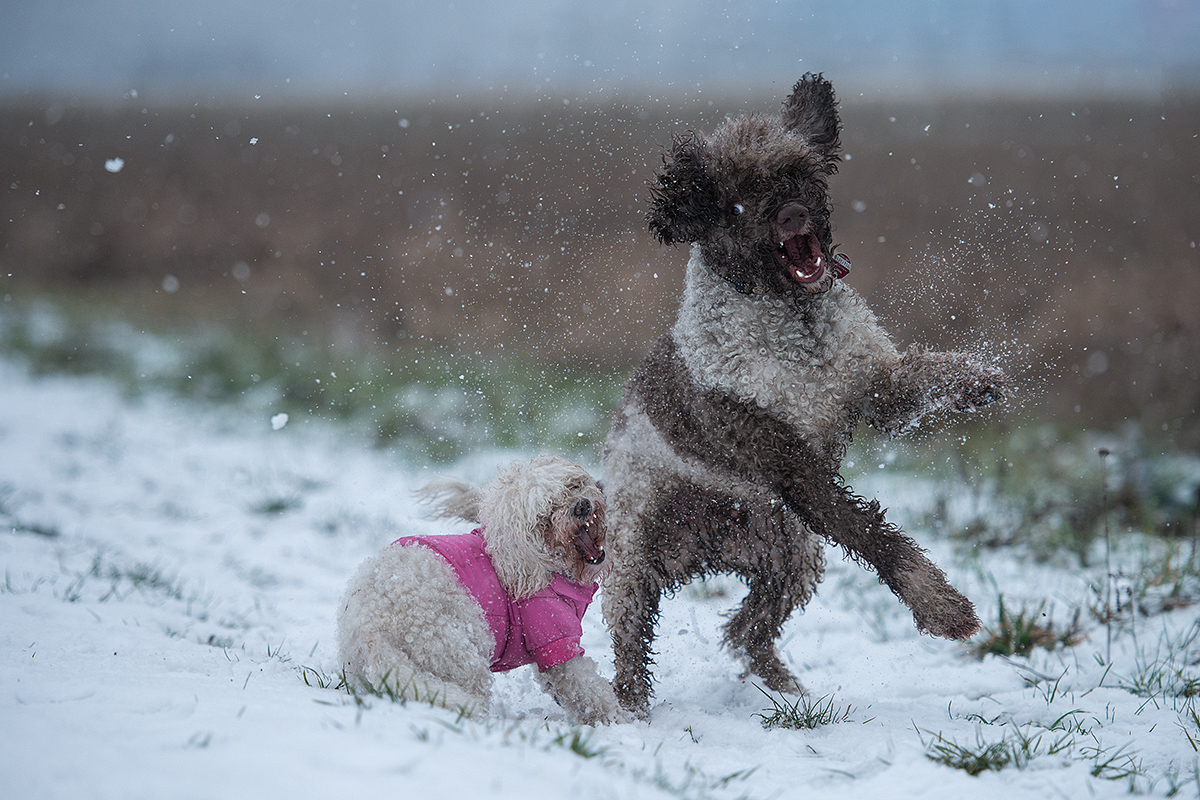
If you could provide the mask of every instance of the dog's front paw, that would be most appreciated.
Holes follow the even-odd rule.
[[[977,363],[972,365],[973,369],[947,398],[949,404],[955,411],[973,411],[1005,399],[1011,394],[1011,385],[1006,375],[1000,369]]]
[[[741,680],[745,681],[753,675],[761,679],[767,688],[780,694],[799,696],[806,696],[807,692],[797,678],[787,669],[779,658],[773,646],[767,654],[760,654],[757,658],[752,655],[748,655],[748,662],[746,670],[739,676]]]
[[[936,637],[958,640],[967,640],[979,631],[981,626],[973,605],[968,599],[950,587],[946,587],[949,591],[913,609],[914,620],[919,630]]]
[[[619,669],[618,674],[612,682],[611,686],[619,702],[621,709],[635,721],[650,721],[650,704],[649,675],[648,671],[642,670],[640,680],[636,671],[622,675]]]
[[[572,724],[594,726],[627,723],[638,721],[636,715],[620,705],[614,696],[610,698],[596,697],[585,703],[568,709],[568,719]]]
[[[638,717],[631,712],[618,705],[615,709],[611,710],[602,717],[598,718],[594,724],[606,724],[604,725],[631,723],[639,721]]]

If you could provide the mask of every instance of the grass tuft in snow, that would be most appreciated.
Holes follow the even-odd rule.
[[[965,746],[944,737],[939,732],[927,746],[926,757],[935,762],[952,768],[962,770],[973,776],[978,775],[986,771],[1001,771],[1015,762],[1020,751],[1007,739],[989,743],[985,742],[978,738],[974,747]]]
[[[93,583],[107,584],[106,589],[95,599],[102,604],[112,600],[123,601],[134,593],[162,600],[171,600],[189,603],[189,614],[193,604],[205,605],[207,599],[195,593],[189,593],[184,582],[176,575],[168,575],[160,565],[142,561],[121,563],[102,550],[93,555],[89,567],[84,570],[70,570],[64,565],[63,570],[73,577],[59,595],[64,601],[73,603],[83,601],[85,589]],[[207,617],[202,611],[191,615],[202,621]]]
[[[1200,763],[1194,761],[1190,770],[1186,771],[1177,765],[1173,764],[1169,766],[1163,777],[1167,784],[1164,794],[1165,797],[1179,797],[1185,788],[1192,787],[1195,796],[1200,797]]]
[[[330,689],[340,691],[349,689],[344,672],[331,676],[321,670],[301,664],[297,669],[298,674],[305,684],[311,688]]]
[[[1197,710],[1194,702],[1187,702],[1178,724],[1194,752],[1200,753],[1200,714]]]
[[[309,686],[316,684],[319,688],[328,688],[346,692],[354,705],[358,707],[360,713],[371,708],[370,698],[378,698],[406,707],[409,703],[426,705],[433,707],[445,707],[440,694],[420,685],[412,678],[402,683],[398,680],[393,680],[390,671],[384,674],[377,683],[370,684],[360,681],[351,681],[343,670],[336,681],[318,670],[303,666],[299,671],[301,679]],[[470,706],[461,706],[450,711],[457,713],[456,724],[472,716],[473,710]]]
[[[999,598],[998,624],[994,627],[985,627],[985,637],[971,648],[971,652],[980,659],[990,654],[1005,656],[1029,656],[1037,647],[1051,651],[1063,647],[1072,647],[1083,641],[1086,636],[1080,621],[1080,613],[1077,609],[1071,623],[1065,630],[1056,631],[1045,611],[1045,601],[1030,613],[1024,606],[1015,616],[1005,608],[1003,594]],[[1045,623],[1040,622],[1044,618],[1048,618]]]
[[[291,494],[268,497],[250,506],[251,513],[267,516],[275,516],[299,509],[304,503],[300,496]]]
[[[1110,573],[1107,580],[1099,579],[1090,585],[1093,597],[1090,607],[1091,615],[1098,621],[1106,625],[1129,622],[1135,614],[1150,616],[1192,606],[1200,601],[1200,562],[1191,548],[1172,540],[1155,541],[1151,540],[1139,555],[1137,569],[1128,574],[1123,569]]]
[[[60,534],[59,528],[30,522],[23,522],[14,520],[11,524],[11,530],[15,533],[27,533],[48,538],[57,538]]]
[[[847,722],[853,706],[848,705],[843,709],[834,706],[834,696],[828,695],[814,700],[807,696],[800,696],[794,701],[774,697],[760,687],[756,687],[772,702],[772,708],[756,714],[761,720],[763,727],[768,730],[779,728],[788,729],[811,730],[827,725]]]
[[[127,582],[132,590],[144,593],[155,593],[174,600],[184,600],[184,588],[178,578],[165,575],[157,565],[138,561],[127,567],[122,568],[111,564],[101,574],[99,562],[93,568],[93,574],[100,575],[111,582],[110,594],[100,598],[102,603],[108,596],[117,594],[122,589],[122,584]]]
[[[633,778],[646,783],[668,794],[687,799],[703,800],[712,796],[712,792],[726,789],[733,784],[746,781],[757,771],[758,767],[739,770],[724,776],[715,778],[696,767],[689,761],[683,764],[683,776],[673,777],[663,770],[661,763],[656,763],[654,770],[634,769],[629,773]]]
[[[1169,706],[1177,710],[1181,707],[1191,707],[1200,695],[1200,661],[1200,620],[1176,637],[1161,635],[1153,653],[1140,648],[1134,660],[1134,669],[1129,675],[1117,678],[1116,687],[1142,698],[1155,707]]]
[[[1050,726],[1034,731],[1034,725],[1020,726],[1005,723],[997,727],[1005,730],[998,739],[990,741],[983,734],[983,726],[976,727],[974,745],[964,745],[939,733],[932,733],[927,743],[924,732],[917,728],[918,735],[926,749],[925,755],[932,761],[976,776],[987,771],[999,771],[1009,768],[1024,770],[1036,759],[1046,756],[1087,763],[1091,776],[1108,780],[1134,780],[1146,774],[1141,764],[1125,745],[1117,748],[1103,747],[1094,733],[1077,719],[1077,712],[1068,712]]]
[[[1090,774],[1094,777],[1110,780],[1129,780],[1131,787],[1135,786],[1134,780],[1145,775],[1145,770],[1133,754],[1126,752],[1127,746],[1124,745],[1118,748],[1104,748],[1097,745],[1081,747],[1080,755],[1091,762]]]
[[[552,744],[560,746],[585,759],[591,759],[605,756],[608,751],[607,747],[593,745],[591,741],[595,732],[591,730],[584,731],[580,728],[573,728],[561,733],[552,740]]]
[[[57,538],[61,533],[57,527],[25,520],[16,514],[14,498],[15,492],[11,486],[0,486],[0,528],[7,527],[13,533],[25,533],[48,538]]]

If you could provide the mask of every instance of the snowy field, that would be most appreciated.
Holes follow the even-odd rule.
[[[813,729],[765,728],[772,703],[718,645],[722,614],[736,603],[741,586],[731,579],[689,588],[664,604],[652,720],[600,729],[572,729],[524,668],[500,677],[494,718],[476,723],[420,704],[351,696],[335,687],[334,605],[358,562],[405,531],[460,531],[463,526],[425,521],[411,494],[432,472],[319,422],[294,418],[282,427],[271,425],[272,410],[206,406],[158,395],[128,401],[101,379],[31,378],[12,362],[0,361],[0,792],[5,798],[460,797],[537,798],[1062,798],[1195,795],[1198,728],[1190,703],[1199,683],[1194,607],[1161,613],[1106,628],[1087,613],[1103,570],[1084,572],[1023,561],[1006,549],[964,554],[912,522],[933,499],[925,482],[883,473],[858,489],[877,494],[977,604],[985,625],[995,626],[1000,593],[1010,609],[1044,602],[1063,628],[1077,607],[1088,638],[1077,646],[1023,657],[974,659],[962,645],[918,636],[906,611],[869,574],[829,551],[830,571],[815,602],[785,629],[782,651],[815,697],[832,698],[831,720]],[[584,647],[611,676],[611,652],[596,603],[585,622]],[[498,464],[530,453],[480,453],[446,470],[485,481]],[[977,774],[937,761],[990,753],[998,768]]]

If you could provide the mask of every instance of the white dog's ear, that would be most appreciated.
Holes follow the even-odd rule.
[[[536,470],[527,465],[514,464],[483,490],[479,521],[483,524],[485,547],[502,585],[516,599],[526,598],[546,587],[553,578],[554,560],[548,552],[542,527],[547,523],[551,509],[562,487],[559,483],[540,480]]]

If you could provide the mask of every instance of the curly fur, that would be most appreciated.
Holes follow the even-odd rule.
[[[384,683],[394,692],[481,717],[489,712],[492,681],[490,662],[496,642],[480,605],[462,585],[451,566],[434,551],[418,546],[388,546],[361,565],[347,587],[338,616],[339,657],[347,679],[377,690]],[[434,515],[466,519],[483,525],[484,548],[505,591],[515,599],[529,597],[547,586],[557,573],[584,584],[595,582],[607,573],[605,500],[597,483],[583,468],[562,459],[543,455],[527,463],[514,463],[485,488],[450,478],[424,486],[420,494],[432,504]],[[539,682],[567,712],[573,724],[608,723],[624,718],[610,684],[596,673],[595,663],[582,655],[540,673]],[[581,527],[599,551],[599,561],[586,559],[577,543]]]
[[[724,641],[769,687],[781,691],[803,691],[777,655],[775,641],[790,613],[809,601],[824,572],[822,539],[874,570],[912,611],[919,630],[956,639],[971,636],[979,626],[973,608],[911,539],[886,520],[878,503],[856,496],[837,473],[851,434],[860,419],[889,434],[902,433],[933,412],[974,408],[1005,396],[1008,382],[1002,372],[963,355],[912,348],[901,354],[864,302],[827,267],[834,255],[827,181],[839,165],[840,125],[832,86],[820,76],[806,75],[797,85],[778,116],[753,115],[729,119],[710,136],[694,133],[677,138],[653,185],[649,227],[665,244],[692,243],[679,318],[630,378],[605,445],[604,466],[614,570],[605,582],[604,613],[613,634],[617,696],[632,711],[645,716],[651,693],[651,650],[660,596],[701,575],[732,571],[748,580],[749,594],[725,628]]]

